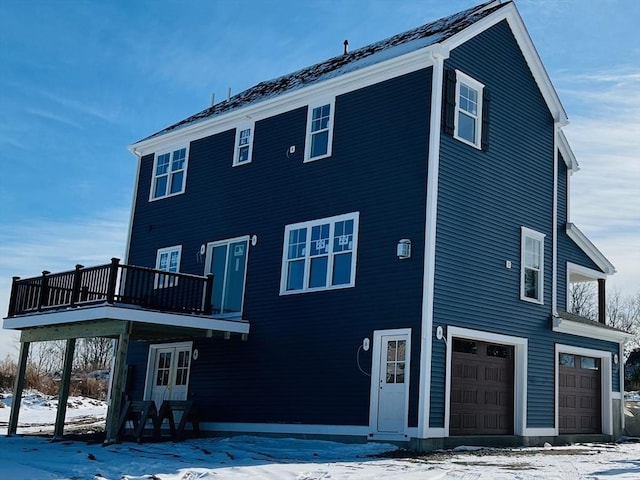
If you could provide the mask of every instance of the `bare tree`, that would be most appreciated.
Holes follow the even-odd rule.
[[[111,359],[113,341],[109,338],[93,337],[95,338],[84,338],[79,341],[76,348],[74,363],[76,369],[85,372],[89,372],[97,370],[103,370],[109,368],[110,359]]]
[[[593,282],[578,282],[570,284],[569,291],[568,308],[570,312],[588,319],[597,320],[597,301],[596,284]]]
[[[607,315],[608,325],[628,332],[632,334],[633,338],[625,344],[625,358],[628,357],[629,353],[636,348],[640,347],[640,291],[632,295],[622,295],[617,289],[608,295],[607,308]]]

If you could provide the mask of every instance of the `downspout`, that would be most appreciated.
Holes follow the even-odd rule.
[[[429,126],[428,160],[426,194],[425,245],[421,336],[418,417],[418,438],[427,438],[429,433],[429,420],[431,389],[431,374],[434,284],[435,276],[435,253],[439,166],[444,67],[444,60],[449,58],[449,50],[438,45],[430,51],[433,62],[431,101],[431,110]]]

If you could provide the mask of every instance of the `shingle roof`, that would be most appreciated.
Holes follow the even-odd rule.
[[[290,74],[260,83],[223,101],[147,137],[140,141],[148,140],[249,104],[257,102],[356,70],[441,42],[461,31],[509,3],[492,0],[474,7],[396,35],[389,38],[311,66]]]

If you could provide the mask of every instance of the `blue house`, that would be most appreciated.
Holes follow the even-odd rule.
[[[131,145],[138,164],[126,259],[101,266],[14,280],[9,314],[3,327],[21,330],[21,369],[32,341],[66,339],[70,356],[77,337],[97,336],[117,338],[106,440],[116,440],[124,399],[149,402],[188,401],[197,409],[200,431],[219,434],[250,433],[400,441],[421,449],[485,440],[490,436],[521,444],[579,437],[617,438],[623,430],[622,345],[629,335],[605,324],[605,279],[616,270],[569,218],[569,180],[579,167],[562,131],[568,119],[513,2],[491,1],[373,44],[255,86]],[[598,282],[600,317],[596,322],[567,313],[570,284],[585,281]],[[8,433],[15,433],[19,404],[12,412]],[[62,435],[62,419],[55,432]]]

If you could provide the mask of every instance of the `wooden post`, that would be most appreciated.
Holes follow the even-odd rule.
[[[81,284],[82,278],[82,274],[81,269],[84,268],[83,265],[77,264],[75,268],[72,289],[71,307],[75,306],[78,301],[79,301]]]
[[[12,285],[8,310],[7,316],[10,317],[15,315],[17,299],[17,292],[18,288],[17,283],[21,278],[15,275],[12,279]]]
[[[107,297],[107,303],[112,304],[114,303],[114,299],[116,290],[117,281],[119,264],[120,260],[115,257],[111,259],[111,263],[109,275],[109,279]]]
[[[606,279],[598,279],[598,319],[599,323],[606,324]]]
[[[207,276],[206,282],[205,295],[203,309],[203,313],[206,315],[211,315],[213,308],[212,304],[213,282],[213,273],[208,273]]]
[[[40,292],[38,303],[38,311],[41,311],[44,304],[48,296],[48,276],[50,272],[45,270],[42,273]]]
[[[74,338],[68,338],[66,344],[63,372],[60,384],[58,398],[58,405],[54,430],[54,440],[61,440],[63,437],[63,432],[69,393],[76,339]]]
[[[117,348],[113,359],[114,363],[111,395],[109,402],[105,430],[106,433],[105,444],[117,443],[121,412],[122,396],[126,379],[126,359],[131,329],[131,322],[126,322],[126,328],[124,332],[119,335]]]
[[[13,397],[8,426],[7,431],[7,436],[11,436],[16,434],[18,421],[19,411],[20,408],[27,362],[30,342],[21,342],[18,366],[15,379],[13,393]]]

